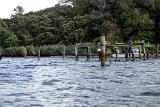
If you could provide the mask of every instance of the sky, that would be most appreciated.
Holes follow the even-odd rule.
[[[24,8],[25,12],[26,13],[30,11],[36,11],[50,7],[52,7],[59,2],[57,1],[59,0],[0,0],[0,18],[10,18],[11,14],[15,13],[13,11],[14,8],[20,5],[21,6]]]

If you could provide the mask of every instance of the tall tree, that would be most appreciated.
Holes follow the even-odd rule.
[[[24,12],[24,8],[23,7],[19,5],[20,6],[18,6],[12,10],[15,12],[15,15],[22,15]]]

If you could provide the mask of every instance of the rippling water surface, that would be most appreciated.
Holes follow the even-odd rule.
[[[146,61],[124,62],[111,62],[107,67],[101,67],[97,59],[93,59],[87,63],[86,59],[81,59],[77,63],[74,59],[68,58],[63,60],[60,58],[43,58],[39,61],[35,58],[3,58],[0,62],[0,107],[83,107],[146,107],[160,107],[160,60],[151,59]]]

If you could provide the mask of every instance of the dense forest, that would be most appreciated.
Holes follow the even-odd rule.
[[[24,14],[24,10],[22,6],[17,6],[14,10],[15,14],[12,15],[10,19],[0,19],[0,47],[4,48],[14,46],[26,46],[30,45],[37,46],[42,45],[63,44],[67,45],[68,44],[73,44],[77,42],[95,42],[95,43],[99,41],[99,36],[104,35],[106,36],[106,40],[112,42],[117,41],[121,41],[126,42],[130,39],[135,40],[143,40],[148,41],[152,43],[160,42],[160,0],[62,0],[66,3],[60,3],[53,7],[49,8],[35,12],[31,12]]]

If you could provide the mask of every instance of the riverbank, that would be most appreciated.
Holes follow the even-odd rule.
[[[19,57],[34,56],[38,56],[39,53],[41,57],[59,56],[63,56],[64,54],[68,56],[76,55],[75,54],[75,46],[71,46],[57,45],[46,45],[44,46],[36,47],[32,46],[28,46],[24,47],[25,46],[17,47],[1,48],[0,49],[0,56],[11,57]],[[87,54],[87,50],[82,48],[82,49],[79,50],[79,55],[84,56]],[[91,46],[92,55],[97,55],[97,51],[96,50],[97,48],[93,46],[92,48]]]
[[[1,48],[0,49],[0,57],[30,57],[38,57],[38,55],[39,53],[41,57],[58,57],[56,56],[60,57],[71,56],[75,57],[75,46],[71,46],[57,45],[43,45],[45,46],[36,47],[32,46],[28,46],[24,47],[25,46],[17,47]],[[157,54],[157,57],[160,57],[160,52],[156,53],[156,49],[152,48],[148,48],[149,57],[152,58],[154,58]],[[95,46],[91,46],[90,49],[91,50],[90,57],[98,57],[99,53],[97,51],[97,47]],[[88,53],[86,49],[84,48],[80,48],[78,51],[78,56],[85,57],[89,54]],[[124,57],[123,49],[119,49],[122,50],[121,54],[118,54],[118,58],[119,57],[123,56]],[[113,55],[109,56],[111,57],[115,57],[114,53],[114,49],[112,52]]]

